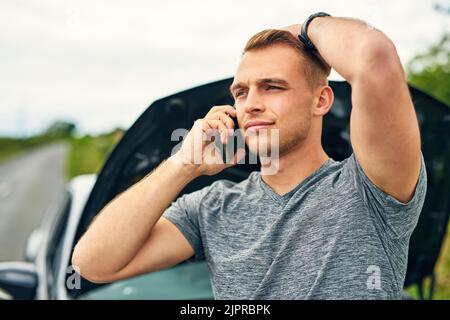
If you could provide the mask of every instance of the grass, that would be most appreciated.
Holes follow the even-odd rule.
[[[110,152],[111,152],[121,136],[120,131],[114,131],[114,132],[106,134],[95,136],[86,135],[78,138],[71,138],[69,155],[67,161],[66,174],[69,179],[82,174],[99,173]]]
[[[22,153],[55,141],[65,141],[69,143],[70,149],[67,161],[66,170],[66,175],[69,179],[81,174],[98,173],[107,157],[114,147],[116,143],[121,137],[121,130],[116,130],[112,132],[96,136],[87,135],[79,137],[40,135],[28,138],[20,138],[0,137],[0,163],[5,162],[9,159]]]
[[[447,232],[444,238],[439,257],[436,264],[435,269],[435,288],[433,298],[435,300],[450,300],[450,222],[447,228]],[[410,295],[413,299],[419,299],[419,291],[417,285],[410,285],[406,290]],[[430,287],[431,281],[431,277],[427,277],[424,281],[423,289],[425,294],[427,293]]]

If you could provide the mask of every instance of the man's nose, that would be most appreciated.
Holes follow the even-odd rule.
[[[265,108],[262,100],[260,96],[257,92],[253,91],[249,91],[245,102],[244,109],[246,113],[255,113],[264,112]]]

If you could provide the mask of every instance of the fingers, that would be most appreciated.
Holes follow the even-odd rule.
[[[301,30],[301,24],[295,24],[293,25],[286,26],[282,28],[281,29],[281,30],[285,30],[291,32],[292,35],[298,39],[297,36],[300,34]]]
[[[220,132],[221,142],[226,145],[227,141],[228,129],[222,120],[206,119],[207,118],[203,119],[203,130],[208,134],[209,134],[208,129],[215,129],[219,131]]]
[[[205,117],[206,118],[207,118],[218,112],[222,112],[229,115],[235,118],[237,113],[236,110],[233,106],[228,105],[224,105],[222,106],[216,106],[212,107]]]
[[[234,123],[230,116],[224,112],[223,111],[219,111],[209,116],[208,119],[213,119],[220,120],[225,124],[228,129],[233,129],[234,127]],[[234,131],[232,130],[229,132],[231,133]]]
[[[230,136],[234,134],[234,120],[230,117],[236,117],[236,113],[237,113],[235,108],[229,105],[225,105],[221,106],[213,106],[203,120],[209,121],[210,120],[218,120],[222,122],[229,130],[225,130],[224,135],[221,139],[222,143],[227,143],[228,137],[226,136],[230,135]]]

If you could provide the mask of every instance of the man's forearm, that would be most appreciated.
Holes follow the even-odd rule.
[[[392,41],[380,31],[372,27],[363,21],[349,18],[327,17],[319,17],[312,20],[308,28],[308,35],[318,50],[322,58],[334,69],[350,83],[358,76],[370,72],[375,72],[391,67],[389,66],[401,67],[401,64]]]
[[[101,274],[112,274],[123,268],[136,254],[148,237],[153,227],[167,208],[185,186],[197,176],[190,168],[177,162],[171,157],[150,174],[111,201],[100,213],[76,246],[72,262],[80,268],[80,273]]]

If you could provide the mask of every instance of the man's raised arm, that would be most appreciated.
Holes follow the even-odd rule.
[[[347,18],[319,17],[312,20],[308,27],[308,36],[324,60],[351,84],[352,90],[352,109],[350,125],[351,144],[356,158],[371,181],[381,189],[400,201],[407,202],[411,199],[418,179],[421,162],[420,155],[420,133],[417,119],[407,84],[404,70],[393,43],[385,34],[360,20]],[[286,28],[297,36],[301,25],[294,25]]]

